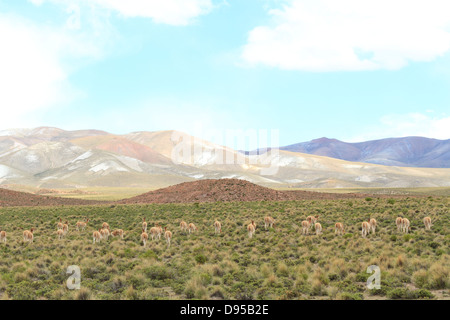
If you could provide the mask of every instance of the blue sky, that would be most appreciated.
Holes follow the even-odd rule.
[[[0,0],[0,108],[9,115],[0,119],[0,129],[23,127],[54,126],[66,129],[98,129],[120,134],[136,131],[181,130],[220,143],[219,134],[229,129],[279,129],[280,144],[285,145],[325,136],[346,141],[358,141],[388,137],[416,135],[442,139],[450,139],[450,6],[447,1],[397,1],[394,6],[390,1],[348,0],[164,0],[90,0]]]

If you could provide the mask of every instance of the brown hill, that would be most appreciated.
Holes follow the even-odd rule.
[[[70,205],[93,205],[95,204],[106,203],[101,201],[94,201],[90,200],[74,199],[57,197],[45,196],[37,195],[25,192],[16,191],[0,188],[0,207],[25,206],[47,206]]]
[[[141,203],[181,203],[204,202],[215,202],[222,201],[226,202],[237,201],[275,201],[292,200],[315,199],[361,198],[368,195],[349,193],[345,194],[325,193],[305,191],[280,191],[260,186],[244,180],[234,179],[206,179],[192,182],[187,182],[149,192],[135,197],[118,201],[118,203],[124,204]]]

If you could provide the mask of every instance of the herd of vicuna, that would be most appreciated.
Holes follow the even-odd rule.
[[[93,232],[93,244],[102,240],[108,240],[109,236],[124,238],[124,232],[121,228],[111,231],[108,223],[104,222],[101,228]],[[319,216],[308,216],[306,220],[302,221],[302,235],[308,235],[310,229],[314,226],[315,234],[319,236],[322,232],[322,226],[318,221]],[[164,230],[160,225],[156,224],[149,231],[152,241],[156,239],[160,241],[162,234],[166,240],[169,248],[172,237],[172,232],[165,227]],[[362,237],[367,237],[371,232],[374,234],[376,230],[377,222],[375,218],[370,218],[362,223]],[[396,224],[398,232],[408,233],[411,229],[410,222],[407,218],[397,217]],[[57,225],[57,236],[58,240],[62,240],[67,234],[69,230],[69,225],[68,221],[63,222],[61,218]],[[180,225],[181,232],[192,234],[198,230],[194,223],[187,223],[181,220]],[[147,221],[143,218],[141,238],[144,248],[149,238],[147,231]],[[23,238],[24,242],[33,242],[33,234],[34,228],[23,231]],[[267,215],[264,219],[264,225],[265,229],[270,228],[275,228],[275,219]],[[252,238],[256,230],[256,225],[253,219],[247,227],[249,237]],[[84,231],[89,221],[87,217],[85,221],[78,221],[76,224],[77,231]],[[335,224],[335,235],[344,235],[344,225],[339,222]],[[423,221],[426,230],[431,230],[432,223],[430,217],[425,217]],[[222,224],[216,220],[213,225],[215,229],[215,233],[221,233]],[[7,234],[4,230],[0,232],[0,242],[6,243]]]

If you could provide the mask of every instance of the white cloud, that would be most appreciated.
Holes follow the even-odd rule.
[[[26,126],[38,124],[33,112],[42,111],[71,99],[77,94],[76,89],[72,88],[68,80],[69,75],[74,69],[74,63],[81,58],[98,58],[101,54],[100,41],[96,41],[85,34],[79,33],[75,34],[66,29],[39,25],[17,16],[0,14],[0,109],[7,115],[0,118],[0,127]]]
[[[338,0],[288,0],[282,8],[268,11],[272,18],[272,25],[255,27],[249,34],[248,41],[243,49],[242,57],[245,62],[251,65],[261,64],[290,70],[323,71],[397,69],[406,66],[408,62],[423,61],[430,61],[450,50],[450,2],[446,0]]]
[[[138,17],[151,18],[155,23],[159,23],[180,26],[188,25],[197,17],[209,13],[213,8],[212,0],[74,0],[28,0],[34,4],[40,5],[45,1],[61,4],[69,5],[85,3],[90,6],[94,5],[117,12],[124,17]]]
[[[427,114],[419,113],[397,114],[392,114],[384,116],[380,119],[380,124],[366,129],[365,132],[354,138],[347,141],[355,142],[395,137],[420,136],[430,138],[441,139],[443,140],[450,139],[450,116],[446,115],[434,115],[433,112],[427,112]]]

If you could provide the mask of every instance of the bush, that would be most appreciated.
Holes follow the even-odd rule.
[[[195,256],[195,261],[200,264],[205,264],[207,260],[207,257],[202,254],[199,254]]]

